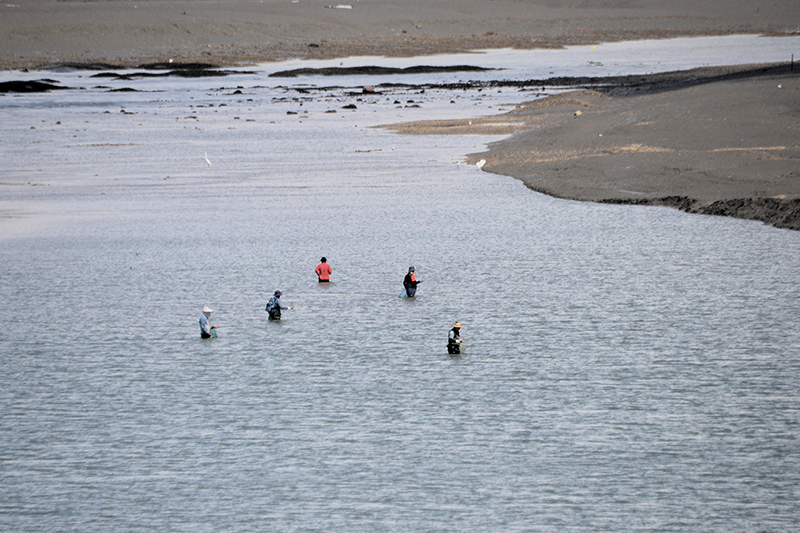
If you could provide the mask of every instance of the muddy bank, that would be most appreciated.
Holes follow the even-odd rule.
[[[661,198],[632,200],[620,199],[610,199],[601,202],[617,204],[634,205],[663,206],[676,208],[689,213],[719,216],[724,216],[759,221],[780,228],[800,230],[800,198],[786,199],[779,197],[755,198],[741,198],[726,200],[719,200],[709,204],[687,197],[665,197]]]
[[[643,205],[665,205],[689,212],[760,220],[778,227],[800,230],[800,70],[787,65],[716,67],[644,76],[559,79],[557,85],[574,84],[575,91],[527,102],[506,113],[490,117],[440,121],[424,121],[384,126],[403,134],[511,134],[508,138],[490,145],[487,152],[470,155],[469,162],[485,159],[484,171],[516,177],[532,189],[556,197],[585,201]],[[548,80],[537,80],[532,85],[545,85]]]
[[[646,79],[635,93],[624,87],[606,88],[605,92],[580,92],[536,102],[509,113],[524,116],[527,128],[500,142],[491,145],[488,153],[474,155],[473,159],[487,159],[483,170],[517,177],[533,189],[553,196],[590,201],[672,206],[690,212],[753,219],[784,228],[800,229],[800,74],[785,67],[751,71],[748,76],[699,79],[692,72],[684,82],[673,78],[664,83]]]

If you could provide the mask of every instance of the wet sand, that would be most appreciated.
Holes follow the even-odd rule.
[[[533,190],[560,198],[609,203],[670,206],[692,213],[729,216],[758,220],[782,228],[800,230],[800,70],[785,64],[704,68],[643,76],[538,80],[540,85],[574,86],[574,91],[521,104],[511,111],[494,116],[385,125],[387,129],[408,135],[495,134],[511,136],[490,145],[488,152],[469,155],[470,164],[484,159],[482,170],[520,179]]]
[[[640,90],[619,85],[605,92],[579,91],[526,104],[509,113],[483,122],[485,128],[494,122],[508,125],[510,117],[526,125],[508,139],[491,145],[488,153],[473,155],[471,161],[486,159],[483,170],[517,177],[532,189],[557,197],[588,201],[672,206],[688,212],[759,220],[778,227],[800,231],[800,71],[782,65],[774,68],[752,68],[736,75],[719,68],[680,73],[682,83],[674,77],[651,76]]]
[[[34,68],[66,64],[130,66],[159,61],[201,61],[224,66],[293,58],[327,58],[354,55],[408,56],[502,47],[534,48],[630,39],[745,33],[784,35],[800,32],[800,2],[783,0],[760,6],[743,0],[719,0],[709,3],[681,0],[667,3],[654,0],[541,0],[536,2],[469,0],[448,3],[435,0],[349,0],[341,4],[305,0],[113,1],[27,0],[0,5],[0,68]],[[663,78],[635,91],[622,91],[584,92],[525,105],[496,121],[515,134],[472,159],[487,159],[485,170],[517,177],[533,189],[557,196],[581,200],[671,205],[689,211],[755,218],[782,227],[800,229],[800,106],[799,69],[758,72],[736,79],[719,78],[725,68],[703,72],[703,83],[682,84]],[[436,125],[420,124],[404,128],[405,133],[443,132]],[[450,133],[472,133],[476,130],[449,124]],[[501,127],[481,119],[472,123],[488,128]]]

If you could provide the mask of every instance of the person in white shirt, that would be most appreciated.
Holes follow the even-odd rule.
[[[211,316],[212,310],[207,306],[203,308],[203,312],[199,320],[200,328],[201,332],[201,338],[205,339],[213,337],[212,330],[218,326],[213,326],[209,324],[209,320]]]

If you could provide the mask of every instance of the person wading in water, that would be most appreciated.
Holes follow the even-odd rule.
[[[410,265],[409,270],[404,279],[403,284],[406,291],[406,295],[409,297],[414,297],[416,292],[417,286],[421,281],[417,280],[415,276],[415,267]]]
[[[330,276],[332,272],[330,265],[328,265],[326,257],[321,257],[320,264],[316,267],[315,271],[318,277],[318,281],[321,283],[330,282]]]
[[[270,320],[281,320],[281,309],[293,309],[290,307],[283,306],[280,300],[282,293],[280,290],[276,290],[272,298],[268,302],[265,308],[269,315]]]
[[[463,344],[460,338],[460,329],[462,326],[460,322],[456,322],[453,326],[449,333],[448,338],[447,348],[449,354],[461,354],[461,348]]]
[[[202,314],[199,320],[201,338],[206,339],[215,336],[213,330],[217,328],[217,326],[213,326],[209,324],[209,320],[211,316],[212,309],[204,306]]]

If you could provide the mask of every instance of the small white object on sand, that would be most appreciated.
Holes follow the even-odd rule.
[[[486,161],[487,160],[482,159],[476,163],[477,168],[480,169],[485,165]]]

